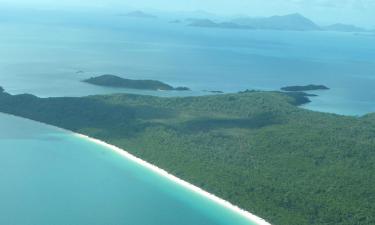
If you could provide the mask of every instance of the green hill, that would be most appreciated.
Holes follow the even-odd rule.
[[[375,225],[375,118],[372,114],[361,118],[314,112],[298,108],[297,94],[289,95],[284,93],[248,91],[243,93],[181,98],[165,98],[123,94],[77,98],[40,98],[30,95],[11,96],[5,93],[0,94],[0,111],[51,124],[107,141],[172,173],[266,219],[275,225],[351,225],[355,224],[368,225]]]

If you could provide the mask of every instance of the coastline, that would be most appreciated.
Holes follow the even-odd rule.
[[[10,114],[1,112],[1,114],[26,120],[41,124],[45,126],[65,132],[72,135],[76,137],[102,146],[109,150],[110,150],[125,158],[134,162],[171,181],[189,190],[222,206],[243,217],[253,223],[255,223],[258,225],[271,225],[270,223],[263,219],[239,207],[234,205],[228,201],[220,198],[215,195],[208,192],[200,188],[169,173],[165,170],[158,167],[144,160],[133,155],[125,150],[113,145],[107,143],[98,139],[93,138],[83,134],[76,133],[72,131],[59,127],[54,126],[49,124]]]
[[[254,223],[254,222],[258,225],[272,225],[265,220],[239,207],[234,205],[228,201],[220,198],[215,195],[204,190],[188,182],[183,180],[152,164],[142,159],[137,157],[126,151],[116,146],[112,145],[100,140],[81,134],[68,131],[77,137],[94,143],[102,146],[118,154],[123,157],[136,163],[173,182],[184,187],[189,190],[194,192],[234,212]]]

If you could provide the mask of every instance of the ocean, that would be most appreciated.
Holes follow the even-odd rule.
[[[0,84],[11,94],[31,93],[41,97],[68,96],[82,96],[98,94],[129,93],[163,96],[181,96],[204,95],[211,91],[237,92],[245,89],[268,90],[279,90],[282,86],[313,84],[324,84],[332,89],[326,91],[314,91],[320,96],[312,98],[312,103],[302,106],[307,109],[338,114],[359,116],[375,111],[375,34],[365,33],[312,32],[232,30],[190,27],[185,24],[171,24],[170,19],[135,19],[108,12],[85,12],[39,11],[0,9]],[[68,224],[93,225],[98,224],[115,225],[128,224],[147,225],[152,224],[175,225],[235,225],[250,224],[244,218],[134,163],[119,156],[103,147],[60,130],[16,117],[0,114],[0,224],[24,225],[39,224],[64,225]],[[175,86],[186,86],[192,88],[191,92],[159,92],[99,87],[80,82],[84,79],[103,74],[114,74],[133,79],[156,79]]]
[[[65,225],[69,224],[90,225],[149,225],[153,224],[172,225],[250,225],[255,224],[240,215],[217,204],[133,162],[124,158],[104,147],[64,131],[28,120],[7,115],[0,114],[0,150],[0,224],[25,225]]]
[[[80,96],[121,92],[165,96],[205,95],[209,91],[237,92],[246,89],[269,90],[278,90],[284,86],[295,85],[322,84],[328,86],[332,90],[316,92],[320,97],[312,98],[313,102],[303,107],[313,110],[359,116],[375,111],[375,33],[317,32],[276,31],[217,29],[190,27],[186,23],[176,24],[170,23],[170,19],[147,19],[131,18],[108,12],[97,12],[21,11],[20,15],[10,10],[4,10],[0,17],[0,85],[12,94],[31,93],[42,97],[59,96]],[[189,86],[192,92],[164,92],[142,91],[97,87],[82,83],[81,80],[104,74],[113,74],[132,79],[155,79],[177,86]]]

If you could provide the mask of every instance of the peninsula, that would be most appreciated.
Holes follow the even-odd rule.
[[[321,224],[350,225],[355,224],[372,225],[375,220],[373,177],[375,173],[375,143],[374,138],[375,114],[370,114],[363,117],[351,117],[310,111],[297,107],[306,96],[302,96],[297,92],[283,92],[245,91],[240,93],[190,97],[167,98],[125,94],[95,96],[71,98],[41,98],[31,95],[11,95],[0,89],[0,112],[16,115],[56,126],[89,136],[126,150],[133,155],[157,166],[180,178],[265,219],[274,225],[302,225]]]
[[[118,76],[112,75],[101,75],[103,76],[93,77],[82,81],[94,85],[110,87],[123,88],[135,89],[150,90],[161,90],[165,91],[170,90],[182,91],[186,91],[190,90],[189,88],[185,87],[177,87],[175,88],[171,86],[160,81],[154,80],[138,80],[126,79]]]

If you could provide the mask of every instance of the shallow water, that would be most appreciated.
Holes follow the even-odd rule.
[[[110,12],[87,13],[11,11],[3,10],[0,17],[0,82],[10,93],[22,93],[27,92],[42,96],[76,96],[122,92],[126,92],[166,96],[197,95],[208,94],[202,90],[219,90],[227,92],[235,92],[246,89],[278,90],[282,86],[290,85],[321,84],[329,86],[332,90],[319,93],[320,97],[314,98],[314,102],[304,107],[311,109],[351,115],[360,115],[374,111],[375,87],[375,36],[355,33],[263,31],[212,29],[190,27],[185,24],[170,24],[168,19],[147,20],[122,17]],[[150,92],[97,87],[82,83],[82,79],[107,73],[115,74],[137,79],[156,79],[178,86],[187,86],[192,88],[193,92]]]
[[[285,85],[325,84],[332,90],[313,92],[319,94],[305,108],[321,111],[352,115],[360,115],[375,111],[375,36],[349,33],[319,32],[254,31],[210,29],[189,27],[183,24],[171,24],[166,20],[144,20],[124,18],[111,13],[34,12],[0,9],[0,85],[12,94],[31,93],[42,97],[55,96],[79,96],[122,92],[166,96],[179,96],[208,94],[202,90],[217,90],[232,92],[248,89],[276,90]],[[97,145],[56,129],[23,119],[0,114],[0,224],[25,225],[105,224],[110,225],[132,224],[195,225],[240,225],[249,223],[240,216],[169,181]],[[192,87],[193,92],[163,92],[141,91],[98,87],[79,82],[83,79],[107,73],[116,74],[136,79],[156,79],[178,86]]]
[[[64,225],[69,224],[92,225],[119,225],[126,224],[149,225],[153,224],[174,225],[237,225],[253,224],[240,216],[144,168],[133,162],[123,158],[103,147],[60,130],[34,122],[6,115],[0,114],[0,215],[0,224],[25,225],[33,224],[44,225]]]

